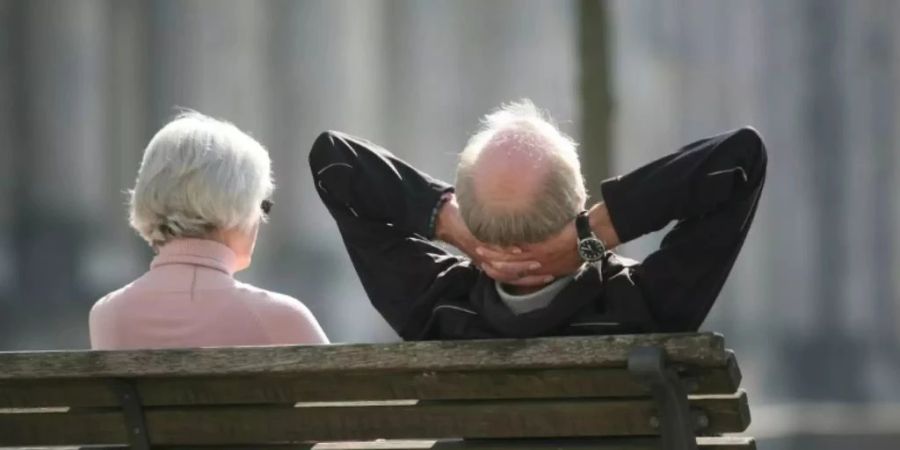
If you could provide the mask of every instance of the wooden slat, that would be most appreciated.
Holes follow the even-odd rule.
[[[157,447],[161,450],[202,450],[206,449],[225,450],[457,450],[461,449],[474,450],[537,450],[560,449],[625,450],[657,450],[661,448],[658,438],[637,438],[542,439],[522,440],[412,441],[380,441],[303,444],[265,445],[239,446],[191,447]],[[698,447],[702,450],[756,450],[755,441],[751,438],[698,438]],[[17,447],[17,450],[89,450],[78,447]],[[90,450],[127,450],[127,446],[90,447]]]
[[[722,395],[700,396],[691,399],[692,406],[700,403],[710,419],[710,427],[702,433],[707,435],[725,432],[740,432],[745,430],[751,422],[751,417],[748,400],[745,392],[741,391],[736,395]],[[731,431],[720,431],[725,429],[731,429]],[[736,426],[740,430],[733,430]]]
[[[120,444],[126,442],[126,430],[122,414],[117,411],[108,410],[105,411],[45,412],[9,413],[0,412],[0,446],[43,445],[77,445],[100,444]]]
[[[97,379],[59,379],[57,380],[26,380],[0,381],[0,408],[20,408],[66,406],[117,406],[119,403],[113,391],[109,380]]]
[[[465,372],[443,372],[407,373],[384,376],[360,376],[340,375],[312,379],[271,377],[262,380],[238,378],[142,380],[138,384],[144,403],[152,405],[179,404],[213,404],[278,403],[305,401],[338,401],[403,399],[446,400],[626,397],[649,395],[647,389],[624,369],[573,369],[569,370],[529,370],[489,373]],[[732,373],[724,368],[706,370],[697,378],[698,394],[726,394],[736,392],[738,387]]]
[[[310,446],[294,446],[295,449],[328,450],[454,450],[458,449],[497,450],[537,450],[560,449],[631,450],[659,450],[661,446],[658,438],[640,437],[628,438],[593,438],[482,440],[420,441],[343,442],[333,443],[321,443]],[[752,438],[724,437],[708,438],[698,438],[698,447],[703,450],[755,450],[755,442]],[[216,447],[222,450],[250,450],[246,447],[242,448],[237,447],[228,448]]]
[[[726,350],[726,361],[725,368],[728,374],[720,379],[728,380],[729,385],[733,385],[736,389],[740,387],[743,376],[736,359],[735,353],[731,350]]]
[[[270,442],[437,438],[517,438],[652,435],[657,432],[650,424],[650,417],[657,413],[655,405],[649,400],[569,400],[543,401],[524,400],[520,401],[426,402],[415,405],[305,407],[301,408],[248,406],[238,407],[147,408],[145,414],[152,441],[159,445],[200,445],[265,443]],[[122,442],[124,426],[118,412],[75,411],[68,413],[28,414],[0,414],[0,445],[45,445],[112,444]],[[721,396],[691,400],[692,407],[706,411],[710,420],[709,433],[742,432],[749,423],[749,416],[743,413],[746,408],[746,397],[742,394],[728,397]]]
[[[623,368],[599,369],[545,369],[496,372],[442,372],[338,373],[289,376],[284,375],[199,378],[195,377],[155,378],[137,378],[137,388],[144,404],[150,406],[206,404],[254,404],[299,402],[410,399],[434,400],[475,399],[624,397],[647,395],[647,389]],[[0,381],[0,407],[85,406],[117,406],[118,402],[107,379],[60,380]],[[696,384],[695,394],[725,394],[737,392],[741,374],[729,366],[716,368],[687,368],[685,375]]]
[[[183,349],[129,351],[94,351],[0,352],[0,379],[232,375],[287,374],[303,374],[334,371],[433,371],[533,369],[560,367],[623,367],[631,349],[637,346],[662,346],[672,361],[697,366],[724,366],[728,358],[722,336],[710,333],[694,334],[659,334],[467,341],[406,342],[391,344],[374,344]]]

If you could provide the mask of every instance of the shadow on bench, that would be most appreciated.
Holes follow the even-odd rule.
[[[0,352],[0,447],[99,446],[94,448],[341,449],[552,449],[753,449],[753,439],[719,435],[744,431],[750,422],[746,395],[738,389],[741,377],[734,357],[718,334],[695,334],[598,336],[515,340],[412,342],[389,344],[218,348],[128,351]]]

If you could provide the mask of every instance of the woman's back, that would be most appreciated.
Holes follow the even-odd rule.
[[[129,204],[129,223],[157,253],[149,272],[127,286],[104,297],[94,305],[90,315],[91,344],[93,349],[119,349],[328,343],[327,339],[316,320],[304,305],[291,297],[270,292],[236,281],[233,274],[250,266],[260,226],[267,220],[273,204],[270,198],[274,188],[269,155],[261,144],[232,124],[195,113],[187,113],[168,123],[154,135],[145,150]]]
[[[313,316],[303,304],[288,296],[266,291],[238,281],[233,278],[235,256],[228,247],[214,241],[197,239],[178,239],[163,246],[151,265],[151,270],[127,286],[104,297],[92,309],[90,319],[92,347],[96,349],[123,349],[150,348],[328,343],[327,338]]]

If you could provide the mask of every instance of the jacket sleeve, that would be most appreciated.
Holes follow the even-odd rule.
[[[442,297],[440,290],[452,285],[442,281],[458,271],[473,271],[467,259],[452,255],[432,243],[436,216],[443,195],[453,190],[452,186],[419,171],[382,148],[366,141],[343,133],[329,131],[320,135],[311,148],[309,161],[317,192],[336,222],[351,260],[370,301],[400,336],[406,339],[421,339],[427,333],[436,304]]]
[[[604,182],[602,191],[612,222],[623,243],[659,229],[674,221],[676,225],[663,239],[659,249],[648,256],[638,268],[639,280],[652,313],[663,331],[689,331],[697,329],[703,321],[725,282],[750,228],[764,184],[767,160],[765,147],[759,134],[750,127],[737,130],[697,141],[627,174]]]

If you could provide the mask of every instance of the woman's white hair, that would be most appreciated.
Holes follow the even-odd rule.
[[[196,112],[188,112],[178,116],[157,132],[146,147],[134,189],[130,191],[130,225],[152,246],[158,246],[178,237],[204,237],[216,230],[240,229],[248,232],[263,219],[260,203],[272,194],[274,188],[269,155],[262,145],[230,123],[212,118]]]
[[[484,117],[481,129],[470,138],[460,156],[457,171],[456,192],[463,220],[478,239],[491,244],[508,245],[542,241],[557,233],[584,208],[587,196],[582,174],[575,141],[563,133],[528,99],[504,105]],[[473,171],[483,150],[501,141],[514,142],[516,147],[524,151],[537,147],[541,148],[541,163],[547,165],[549,169],[543,187],[525,210],[510,212],[484,204],[478,197],[474,186]]]

